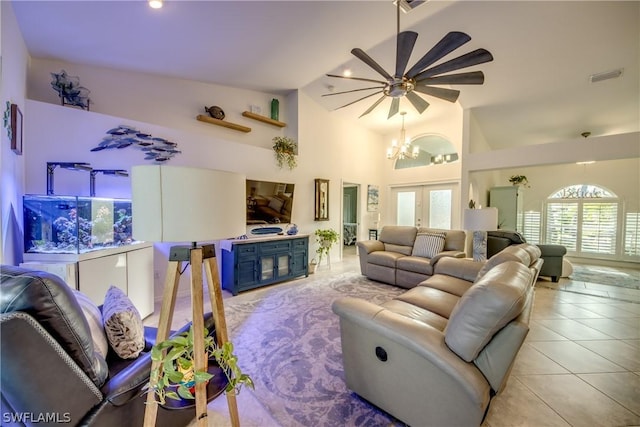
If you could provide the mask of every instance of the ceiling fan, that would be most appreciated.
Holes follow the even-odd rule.
[[[400,32],[400,1],[397,1],[397,39],[396,62],[395,73],[391,75],[367,54],[362,49],[356,48],[352,49],[351,53],[381,75],[385,80],[379,80],[330,74],[326,75],[330,77],[341,78],[374,83],[378,86],[326,94],[321,96],[331,96],[367,90],[379,90],[335,109],[343,108],[378,94],[383,94],[360,117],[367,115],[377,107],[387,96],[392,98],[388,118],[394,116],[399,110],[400,98],[406,97],[421,115],[430,104],[415,92],[443,99],[450,102],[456,102],[461,91],[436,86],[442,85],[479,84],[484,84],[484,75],[481,71],[477,71],[449,74],[443,74],[449,72],[492,61],[494,57],[486,49],[478,49],[432,67],[427,68],[472,39],[469,35],[462,32],[453,31],[448,33],[407,71],[405,71],[419,33],[411,31]]]

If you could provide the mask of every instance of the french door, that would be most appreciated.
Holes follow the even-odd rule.
[[[459,211],[458,183],[449,184],[425,185],[406,187],[396,187],[391,189],[392,211],[392,220],[395,224],[444,229],[451,229],[458,226],[460,220]]]

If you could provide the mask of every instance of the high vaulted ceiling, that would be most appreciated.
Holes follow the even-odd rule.
[[[349,53],[352,48],[360,47],[392,74],[395,63],[396,8],[391,1],[199,1],[165,0],[163,9],[151,10],[145,1],[13,1],[13,7],[31,57],[136,71],[276,93],[300,89],[330,110],[359,98],[368,92],[322,97],[325,93],[362,88],[368,84],[326,77],[326,73],[340,74],[346,67],[352,69],[355,76],[377,79],[381,77]],[[485,85],[453,87],[461,90],[460,106],[473,109],[475,120],[489,143],[496,148],[573,139],[588,130],[593,136],[640,131],[640,1],[445,1],[429,0],[401,17],[401,29],[419,32],[409,67],[450,31],[464,31],[473,39],[443,59],[447,60],[480,47],[492,52],[495,61],[461,70],[466,71],[482,70],[485,74]],[[376,96],[333,112],[384,134],[400,128],[399,115],[387,121],[390,100],[386,100],[369,115],[357,119],[375,100]],[[425,96],[431,106],[420,116],[404,98],[400,108],[407,111],[407,128],[419,120],[436,120],[452,111],[449,103]],[[589,75],[624,68],[621,78],[591,84]]]

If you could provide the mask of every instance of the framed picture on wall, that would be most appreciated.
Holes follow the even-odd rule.
[[[315,221],[329,221],[329,180],[323,179],[315,179]]]
[[[367,212],[378,212],[379,204],[379,187],[376,185],[368,185],[367,190]]]
[[[11,121],[10,125],[11,127],[11,148],[16,154],[20,155],[22,154],[23,134],[23,124],[22,126],[23,119],[22,114],[17,104],[11,104]]]

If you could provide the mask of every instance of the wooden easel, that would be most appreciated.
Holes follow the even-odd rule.
[[[177,246],[171,248],[168,268],[163,295],[156,341],[158,343],[167,339],[171,329],[179,281],[183,262],[187,260],[191,265],[191,300],[194,337],[204,337],[204,317],[203,266],[206,273],[209,292],[215,325],[216,337],[218,345],[222,345],[228,341],[227,329],[214,245],[194,246],[193,247]],[[207,427],[207,406],[206,383],[198,383],[195,389],[196,417],[198,427]],[[144,421],[144,427],[154,427],[157,416],[158,404],[155,400],[152,388],[155,384],[150,384],[150,390],[147,397]],[[208,361],[205,352],[203,340],[194,340],[194,366],[196,370],[206,370]],[[231,391],[226,394],[232,427],[240,426],[235,392]],[[152,370],[156,367],[158,362],[153,362]]]

